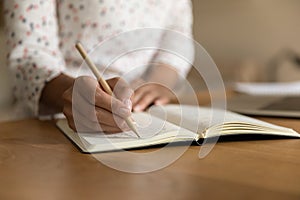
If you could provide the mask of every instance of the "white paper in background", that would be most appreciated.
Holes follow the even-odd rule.
[[[234,90],[238,92],[244,93],[252,95],[271,95],[269,96],[275,95],[273,96],[281,95],[285,96],[300,95],[300,81],[295,81],[297,82],[271,83],[246,83],[238,82],[234,84]]]

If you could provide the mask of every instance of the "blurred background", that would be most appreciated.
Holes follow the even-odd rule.
[[[222,74],[225,81],[239,80],[252,81],[265,81],[269,79],[268,75],[272,70],[266,70],[268,64],[279,56],[285,56],[283,54],[288,50],[293,52],[300,53],[300,0],[249,0],[245,1],[237,0],[228,0],[224,1],[216,0],[193,0],[194,12],[194,38],[207,50],[214,60]],[[290,79],[286,79],[277,74],[277,80],[300,80],[300,67],[299,70],[287,69],[289,78]],[[291,73],[296,70],[298,73]],[[191,77],[194,77],[192,72]]]
[[[268,80],[269,73],[275,71],[269,69],[269,63],[277,56],[288,50],[296,53],[300,53],[300,0],[249,0],[245,1],[237,0],[228,0],[224,1],[216,0],[193,0],[194,24],[194,37],[209,53],[213,58],[222,74],[224,80],[227,82],[238,80],[245,81],[261,81]],[[11,97],[10,84],[5,63],[5,48],[0,48],[0,120],[9,118],[8,106],[11,101]],[[300,70],[292,67],[287,67],[287,73],[280,73],[282,76],[274,78],[280,81],[296,80],[300,80]],[[189,78],[196,89],[200,90],[203,86],[200,76],[193,70],[189,73]],[[0,46],[5,47],[3,40],[3,19],[1,11]]]

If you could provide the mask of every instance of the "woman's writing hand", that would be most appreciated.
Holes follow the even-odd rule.
[[[113,91],[113,96],[107,94],[95,79],[87,76],[83,76],[76,79],[72,86],[64,92],[63,96],[64,104],[63,111],[68,121],[70,127],[77,132],[104,132],[111,133],[120,132],[123,130],[129,130],[124,119],[131,115],[132,104],[130,99],[133,93],[133,92],[123,80],[119,78],[114,78],[107,81]]]

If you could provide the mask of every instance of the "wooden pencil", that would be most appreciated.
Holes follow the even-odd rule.
[[[89,67],[103,88],[105,92],[109,94],[110,95],[114,94],[113,93],[110,87],[107,82],[103,79],[99,71],[96,66],[91,60],[81,44],[81,43],[77,42],[75,46],[78,51]],[[139,139],[140,137],[140,135],[138,133],[135,123],[131,118],[132,117],[129,117],[125,119],[125,120],[129,128],[136,134]]]

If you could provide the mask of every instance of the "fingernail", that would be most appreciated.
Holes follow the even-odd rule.
[[[137,105],[133,108],[135,109],[133,110],[138,112],[142,110],[142,107],[139,105]]]
[[[123,102],[129,110],[132,110],[132,101],[129,99],[124,100]]]
[[[130,110],[127,108],[120,108],[119,113],[121,116],[129,116],[131,111],[132,110]]]

